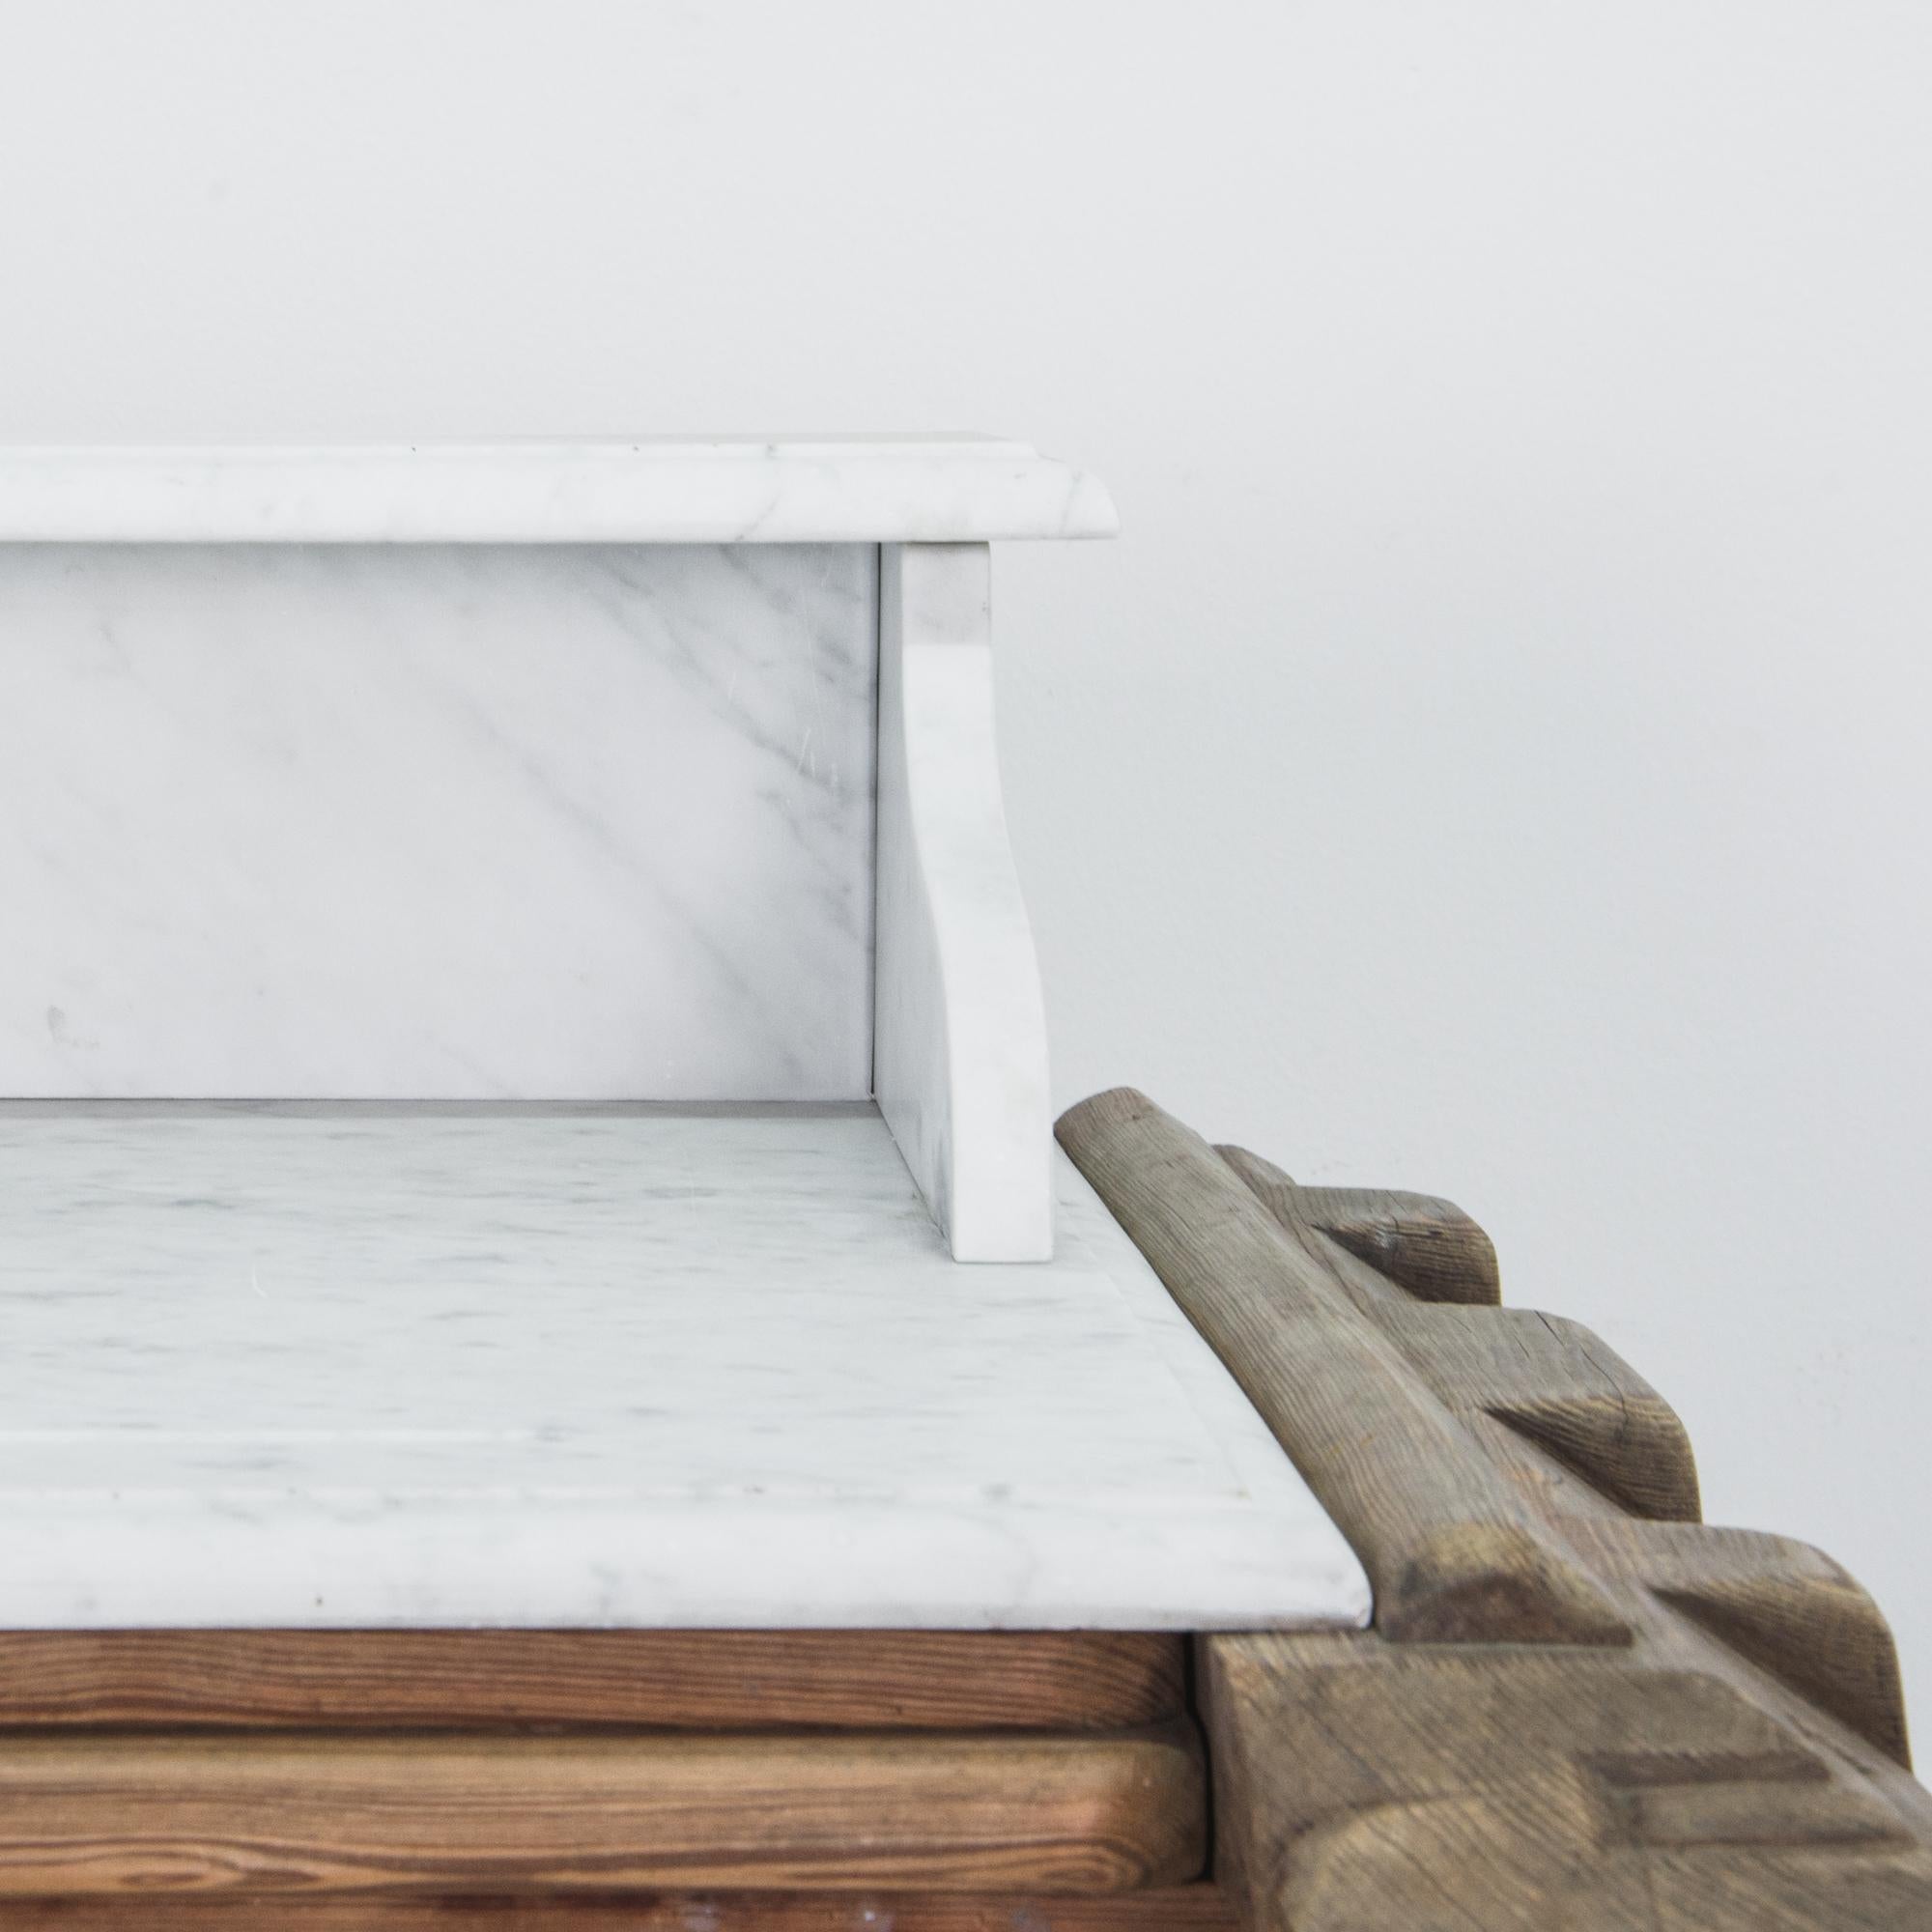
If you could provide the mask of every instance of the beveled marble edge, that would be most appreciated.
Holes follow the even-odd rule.
[[[1361,1567],[1326,1520],[1313,1514],[1265,1544],[1246,1508],[990,1508],[954,1495],[776,1507],[768,1498],[676,1499],[613,1493],[501,1499],[349,1492],[264,1499],[253,1495],[1,1494],[10,1554],[0,1592],[0,1630],[248,1628],[867,1629],[1225,1631],[1366,1628],[1373,1606]]]
[[[1105,487],[1088,472],[1042,456],[1023,443],[971,436],[664,439],[354,445],[0,446],[0,542],[612,543],[950,542],[1114,536],[1119,519]]]

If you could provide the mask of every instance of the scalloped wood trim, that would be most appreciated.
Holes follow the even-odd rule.
[[[1482,1263],[1417,1267],[1458,1210],[1388,1194],[1339,1204],[1236,1149],[1220,1160],[1142,1095],[1117,1091],[1064,1118],[1062,1140],[1244,1387],[1361,1553],[1378,1589],[1375,1629],[1364,1634],[1220,1635],[1197,1638],[1197,1679],[1213,1759],[1215,1870],[1252,1932],[1860,1932],[1932,1927],[1932,1796],[1908,1776],[1903,1708],[1890,1633],[1865,1594],[1831,1560],[1791,1540],[1657,1517],[1696,1517],[1695,1476],[1681,1425],[1655,1392],[1578,1324],[1486,1305]],[[1554,1642],[1520,1613],[1503,1576],[1454,1644],[1414,1641],[1418,1588],[1446,1522],[1498,1524],[1500,1491],[1536,1525],[1531,1543],[1489,1542],[1483,1560],[1497,1574],[1518,1563],[1532,1601],[1556,1564],[1625,1634],[1622,1648]],[[1236,1177],[1282,1236],[1263,1242],[1227,1184]]]

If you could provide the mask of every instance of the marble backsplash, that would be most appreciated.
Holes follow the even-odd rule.
[[[877,551],[871,547],[14,545],[0,555],[0,1096],[799,1099],[862,1097],[870,1087]]]

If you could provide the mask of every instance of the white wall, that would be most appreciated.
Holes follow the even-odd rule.
[[[1119,546],[1007,553],[999,562],[1005,750],[1014,835],[1042,946],[1061,1100],[1122,1079],[1310,1179],[1401,1183],[1455,1196],[1496,1235],[1513,1296],[1592,1321],[1680,1405],[1701,1450],[1710,1514],[1821,1541],[1871,1585],[1898,1626],[1922,1734],[1932,1739],[1932,1472],[1923,1165],[1932,1139],[1927,712],[1932,677],[1932,12],[1909,0],[1472,0],[1471,4],[14,4],[0,9],[0,438],[65,440],[976,425],[1025,436],[1107,476],[1126,520]]]

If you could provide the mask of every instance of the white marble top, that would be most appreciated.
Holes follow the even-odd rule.
[[[956,541],[1113,536],[1119,525],[1108,492],[1092,474],[1043,457],[1024,443],[969,436],[496,441],[473,444],[114,447],[0,447],[0,541],[716,543]]]
[[[1040,1266],[952,1264],[874,1109],[6,1102],[0,1109],[0,1625],[1254,1627],[1362,1621],[1369,1596],[1359,1565],[1258,1417],[1071,1165],[1059,1157],[1058,1259]]]

